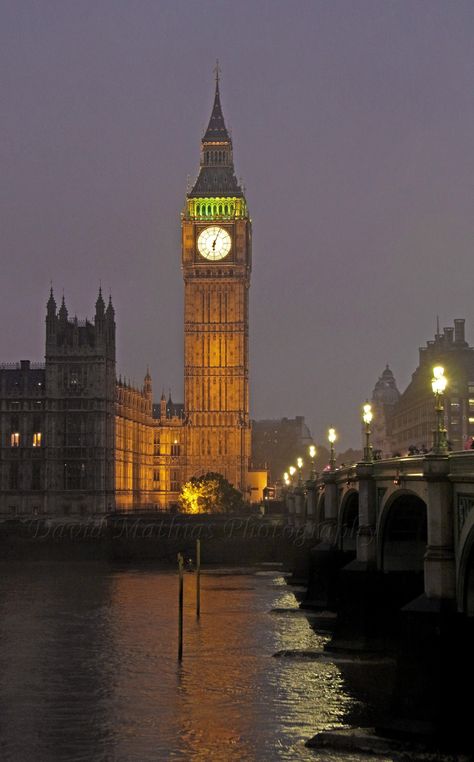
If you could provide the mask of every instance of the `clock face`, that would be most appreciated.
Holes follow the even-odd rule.
[[[208,260],[217,261],[226,257],[230,251],[231,247],[231,238],[227,230],[218,226],[211,226],[204,229],[200,234],[197,242],[199,253]]]

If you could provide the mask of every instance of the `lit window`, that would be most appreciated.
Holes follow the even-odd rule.
[[[33,435],[33,447],[41,447],[42,436],[42,432],[35,432]]]
[[[470,424],[474,424],[474,417],[469,417],[469,422]]]
[[[12,432],[11,435],[11,447],[19,447],[20,445],[20,433],[18,432]]]

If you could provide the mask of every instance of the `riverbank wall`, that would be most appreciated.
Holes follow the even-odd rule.
[[[250,564],[262,562],[279,562],[289,569],[297,568],[306,575],[309,567],[309,549],[315,542],[300,529],[278,520],[270,520],[256,516],[185,516],[169,515],[121,515],[86,521],[62,521],[43,519],[35,519],[8,521],[0,524],[0,557],[4,560],[38,561],[43,560],[103,560],[140,563],[151,562],[166,565],[175,563],[179,551],[191,560],[195,558],[197,539],[201,545],[201,559],[203,564]]]

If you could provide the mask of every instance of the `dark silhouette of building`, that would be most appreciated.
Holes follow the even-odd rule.
[[[380,457],[390,457],[392,452],[392,445],[389,433],[389,422],[393,414],[394,407],[398,403],[400,396],[393,373],[387,364],[383,372],[376,383],[373,391],[371,400],[374,417],[371,428],[372,430],[372,444],[374,452],[380,455]]]
[[[293,419],[288,418],[256,420],[252,421],[252,459],[256,468],[267,468],[269,472],[269,483],[274,483],[281,480],[284,473],[292,464],[296,466],[296,457],[307,457],[308,447],[313,441],[310,430],[306,424],[303,416],[298,416]]]

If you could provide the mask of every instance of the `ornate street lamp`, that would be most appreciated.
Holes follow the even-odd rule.
[[[296,472],[296,468],[294,466],[290,466],[289,468],[290,484],[294,483],[293,482],[293,477]]]
[[[308,449],[309,455],[311,460],[311,464],[310,481],[314,481],[316,477],[316,474],[314,466],[314,461],[316,454],[316,448],[314,444],[311,444]]]
[[[330,460],[329,464],[331,472],[335,467],[335,451],[334,444],[337,438],[336,432],[334,428],[329,428],[328,433],[328,440],[330,444]]]
[[[365,433],[364,462],[372,462],[373,458],[372,447],[370,443],[370,434],[371,436],[370,424],[373,418],[372,409],[370,404],[367,400],[363,407],[363,412],[362,419],[365,426]]]
[[[284,482],[286,487],[288,487],[290,483],[290,479],[289,474],[288,472],[284,472],[283,477]]]
[[[302,473],[303,461],[301,457],[300,456],[297,460],[298,472],[298,485],[301,485],[302,483]]]
[[[443,397],[447,384],[447,380],[444,374],[444,368],[441,366],[435,366],[433,369],[432,388],[435,398],[436,424],[436,428],[433,433],[433,453],[443,455],[448,451],[447,434],[443,421],[444,405]]]

